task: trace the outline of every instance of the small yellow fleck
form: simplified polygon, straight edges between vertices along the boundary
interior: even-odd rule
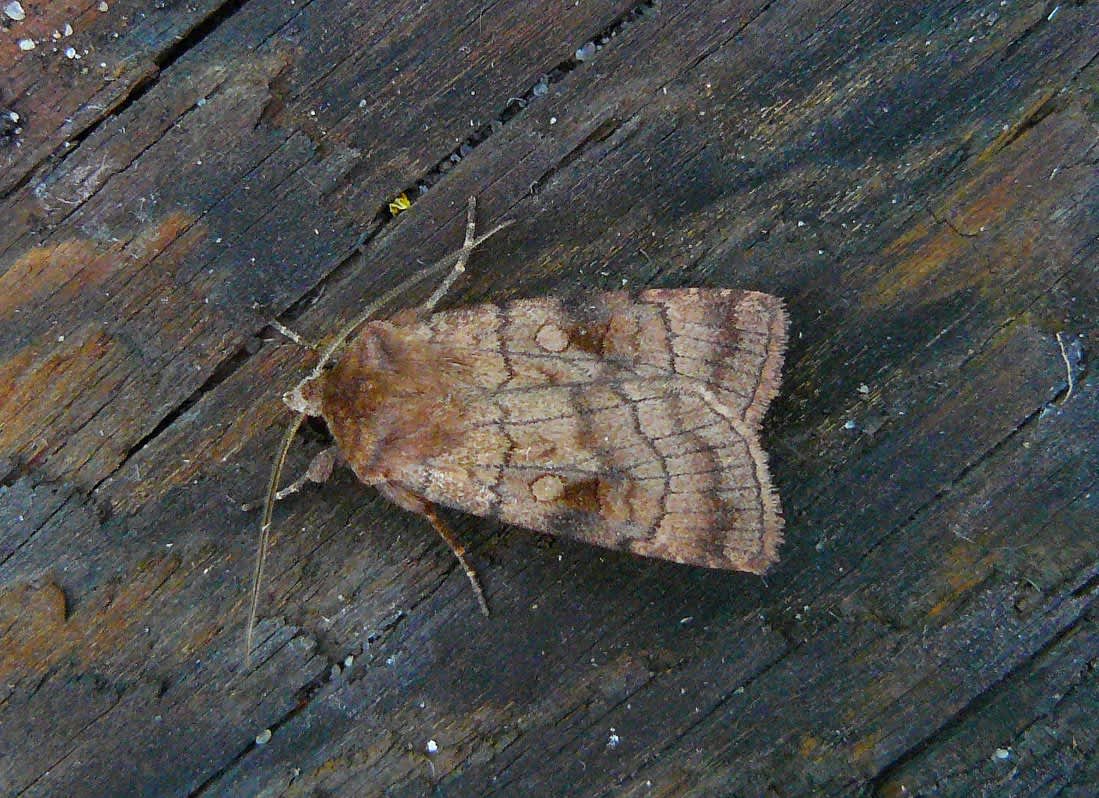
[[[393,200],[388,204],[388,208],[392,216],[395,217],[401,213],[411,208],[411,203],[406,194],[402,192]]]

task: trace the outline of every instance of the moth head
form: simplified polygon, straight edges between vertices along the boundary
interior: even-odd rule
[[[283,395],[283,401],[292,411],[310,416],[321,416],[321,391],[320,380],[314,376],[304,380],[293,389]]]

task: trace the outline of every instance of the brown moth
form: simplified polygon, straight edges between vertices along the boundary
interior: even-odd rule
[[[784,523],[758,434],[762,419],[779,386],[788,320],[780,298],[753,291],[697,288],[592,294],[575,302],[549,297],[430,313],[476,246],[471,198],[466,239],[453,272],[425,306],[365,323],[330,370],[326,361],[343,342],[336,343],[311,375],[285,398],[291,410],[325,419],[340,455],[359,478],[402,507],[425,516],[456,552],[487,614],[481,590],[460,544],[434,511],[438,505],[601,546],[698,566],[763,573],[776,561]],[[276,496],[297,490],[305,479],[324,480],[335,459],[325,451],[303,478]],[[254,614],[264,544],[253,594]],[[269,506],[264,518],[264,536],[271,522]],[[278,468],[270,489],[277,489]]]

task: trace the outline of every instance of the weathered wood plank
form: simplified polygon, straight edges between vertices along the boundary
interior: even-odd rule
[[[1099,701],[1099,684],[1094,676],[1099,640],[1092,615],[1073,627],[1005,681],[1004,685],[965,711],[949,730],[882,776],[877,787],[882,795],[931,794],[950,796],[979,795],[1086,794],[1096,785],[1094,764],[1087,761],[1096,747],[1096,725],[1090,717]]]
[[[0,233],[5,482],[0,507],[0,784],[17,794],[640,794],[1031,794],[1047,781],[1070,793],[1094,774],[1094,634],[1099,388],[1086,360],[1099,343],[1099,171],[1096,166],[1099,11],[1092,5],[1011,4],[665,3],[629,14],[624,6],[373,7],[313,2],[301,8],[254,2],[230,10],[188,44],[132,103],[100,124],[59,164],[2,199],[11,222]],[[240,637],[255,518],[238,507],[261,492],[282,413],[277,400],[309,357],[261,330],[276,315],[318,339],[380,289],[457,245],[466,195],[480,196],[483,220],[520,220],[476,255],[454,303],[538,293],[701,283],[761,288],[787,296],[795,324],[785,389],[767,425],[789,524],[782,564],[766,581],[627,557],[455,515],[481,571],[495,615],[483,620],[449,554],[422,525],[343,475],[280,506],[254,669],[241,666]],[[372,220],[385,199],[422,178],[431,188],[393,224]],[[482,142],[446,171],[433,171],[474,125],[499,117]],[[582,62],[568,59],[623,12],[628,22]],[[361,261],[341,262],[363,229],[374,232]],[[292,456],[298,468],[320,444],[312,432]],[[527,89],[564,61],[544,92]]]
[[[99,0],[79,0],[65,3],[21,3],[24,19],[16,21],[5,13],[2,18],[7,25],[4,47],[0,48],[0,102],[19,115],[19,133],[12,133],[10,146],[0,148],[0,196],[31,180],[34,173],[49,172],[109,117],[132,100],[134,96],[183,50],[189,37],[197,35],[230,5],[223,0],[203,0],[199,2],[150,4],[133,0],[106,3]],[[19,42],[29,42],[35,46],[29,51],[23,50]]]

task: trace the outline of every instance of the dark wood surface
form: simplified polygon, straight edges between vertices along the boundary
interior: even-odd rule
[[[18,114],[0,127],[0,795],[21,796],[186,795],[1086,796],[1098,788],[1099,387],[1092,364],[1099,340],[1099,3],[777,2],[390,3],[257,1],[23,3],[25,20],[5,19],[0,51],[0,106]],[[786,297],[793,321],[784,387],[765,424],[788,522],[781,563],[765,579],[639,559],[450,513],[480,572],[494,614],[482,618],[462,573],[430,527],[342,473],[279,506],[253,665],[242,663],[242,637],[258,518],[240,507],[261,495],[287,414],[279,398],[308,369],[312,356],[271,331],[276,318],[318,341],[386,288],[460,244],[465,200],[478,195],[482,226],[510,216],[518,222],[479,250],[448,304],[648,286],[712,285],[761,289]],[[290,456],[295,473],[325,441],[311,428]],[[385,203],[406,189],[416,204],[394,220]]]

